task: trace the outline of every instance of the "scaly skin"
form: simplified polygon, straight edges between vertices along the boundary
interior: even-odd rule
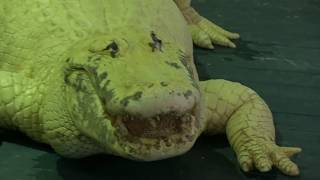
[[[204,94],[202,102],[204,107],[201,118],[206,119],[205,133],[211,134],[222,133],[226,130],[228,140],[235,151],[242,169],[247,172],[255,168],[262,172],[270,171],[273,165],[279,168],[284,173],[288,175],[299,175],[299,170],[296,164],[292,162],[289,158],[293,155],[300,152],[301,148],[280,147],[275,144],[275,131],[272,120],[272,115],[268,107],[262,99],[252,90],[238,83],[235,83],[223,80],[210,80],[200,83],[201,89]]]
[[[41,87],[34,83],[29,83],[32,81],[27,81],[27,78],[15,73],[0,71],[0,92],[1,96],[0,107],[0,116],[1,120],[0,123],[0,127],[2,127],[17,130],[22,130],[28,132],[30,132],[29,136],[36,140],[41,141],[41,125],[36,121],[39,108],[39,99],[41,99],[41,95],[36,97],[35,94],[41,92]]]
[[[99,153],[112,154],[136,160],[152,161],[179,155],[189,150],[201,133],[213,134],[226,132],[229,140],[238,157],[242,169],[247,172],[255,167],[262,172],[269,171],[272,165],[276,166],[284,173],[290,175],[299,175],[298,167],[288,158],[299,151],[299,148],[285,148],[276,145],[271,112],[261,98],[253,91],[239,84],[223,80],[212,80],[200,82],[194,65],[192,41],[201,47],[213,48],[213,44],[236,47],[229,39],[239,38],[238,34],[226,31],[198,14],[190,5],[191,0],[140,0],[130,1],[94,0],[90,1],[34,0],[23,1],[17,0],[1,0],[0,8],[0,128],[22,131],[35,140],[51,145],[57,153],[67,157],[79,158]]]

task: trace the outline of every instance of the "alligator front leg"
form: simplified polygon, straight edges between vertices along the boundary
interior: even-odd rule
[[[275,144],[275,131],[272,118],[272,115],[268,107],[262,99],[252,90],[244,86],[239,83],[235,83],[223,80],[208,80],[200,83],[202,94],[203,112],[202,110],[201,118],[204,122],[204,132],[208,134],[222,133],[226,131],[229,142],[236,153],[239,162],[242,169],[247,172],[255,168],[262,172],[270,171],[273,165],[280,169],[284,174],[291,175],[299,175],[299,170],[296,164],[292,162],[289,158],[293,155],[300,152],[301,148],[281,147]]]
[[[205,48],[213,49],[214,47],[211,43],[215,44],[229,47],[234,48],[237,46],[230,40],[233,39],[237,39],[241,36],[239,34],[230,32],[225,30],[214,23],[203,17],[198,14],[195,9],[191,7],[191,0],[174,0],[177,5],[186,19],[189,25],[189,28],[193,38],[194,43],[199,46]]]

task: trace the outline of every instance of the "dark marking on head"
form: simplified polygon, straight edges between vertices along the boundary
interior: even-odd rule
[[[86,81],[85,83],[86,80],[83,73],[78,73],[76,78],[75,80],[75,84],[74,86],[77,92],[81,91],[86,92],[87,90],[86,83],[85,85]]]
[[[137,92],[132,96],[132,99],[137,101],[138,100],[142,97],[143,92],[141,91]]]
[[[179,57],[180,61],[185,67],[188,72],[188,75],[192,85],[194,87],[197,89],[199,89],[199,87],[196,81],[197,81],[195,77],[195,73],[192,66],[191,57],[181,50],[179,50]]]
[[[157,36],[154,31],[151,31],[150,37],[151,35],[152,42],[148,44],[152,47],[152,52],[155,52],[156,49],[159,49],[162,53],[162,40],[160,40]]]
[[[101,87],[102,87],[102,90],[107,90],[107,86],[110,84],[111,80],[107,80]]]
[[[87,59],[87,63],[92,64],[95,66],[99,66],[99,62],[100,63],[102,59],[101,55],[97,54],[93,54],[89,55]]]
[[[181,66],[174,62],[170,62],[166,61],[166,65],[167,63],[168,65],[177,69],[181,69]]]
[[[150,88],[154,86],[154,84],[152,83],[147,87]]]
[[[115,58],[119,51],[119,47],[117,43],[114,41],[108,45],[107,46],[104,50],[110,51],[111,57],[114,58]]]
[[[114,90],[114,89],[110,90],[105,90],[104,93],[104,101],[105,105],[108,101],[111,101],[114,97],[114,93],[115,95]]]
[[[129,104],[129,99],[125,98],[119,102],[125,107]]]
[[[93,91],[102,99],[102,103],[106,104],[106,103],[110,101],[114,98],[115,94],[113,89],[106,87],[112,82],[106,78],[108,78],[108,72],[106,71],[99,72],[99,64],[94,64],[95,60],[100,60],[101,55],[93,55],[87,59],[91,61],[90,63],[80,64],[74,63],[70,58],[69,67],[65,69],[65,81],[67,85],[73,86],[73,87],[77,92],[81,91],[84,92],[88,92],[92,93]]]
[[[193,94],[191,90],[186,91],[184,94],[184,96],[187,100],[191,95],[192,97],[192,93]]]
[[[99,122],[103,122],[105,119],[105,117],[100,115],[100,114],[95,110],[99,108],[99,99],[93,94],[89,94],[79,95],[78,93],[77,98],[77,102],[79,102],[73,105],[77,109],[74,114],[79,123],[81,124],[83,129],[94,129],[98,128],[100,126]],[[104,142],[104,137],[106,137],[106,132],[104,131],[96,131],[95,133],[97,134],[100,139],[101,137],[101,141]],[[85,126],[85,122],[90,122],[86,125]]]
[[[106,72],[104,72],[99,75],[99,79],[100,81],[104,80],[108,77],[108,73]]]
[[[185,67],[193,79],[194,79],[194,73],[192,67],[191,68],[190,56],[189,56],[182,51],[180,49],[179,54],[179,59],[180,61]]]
[[[91,74],[93,75],[96,80],[98,80],[98,76],[97,69],[98,71],[98,66],[86,65],[84,68]]]
[[[164,82],[159,83],[162,85],[160,86],[167,87],[168,85],[168,83]]]
[[[81,66],[73,66],[66,69],[65,68],[64,75],[64,80],[66,84],[72,87],[78,92],[82,91],[83,92],[88,92],[93,88],[88,86],[92,86],[90,79],[89,75],[88,77],[88,71],[87,73],[86,69]]]
[[[141,99],[143,92],[141,91],[139,91],[134,94],[130,96],[128,96],[124,98],[120,101],[121,104],[126,107],[129,103],[130,99],[131,100],[137,101]]]

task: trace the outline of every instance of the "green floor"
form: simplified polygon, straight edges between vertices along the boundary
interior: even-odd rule
[[[293,159],[300,165],[301,176],[293,178],[285,176],[275,170],[269,173],[263,174],[256,172],[245,174],[240,170],[234,155],[224,136],[210,137],[204,137],[198,141],[193,150],[183,156],[167,160],[149,163],[141,163],[108,156],[100,156],[79,160],[70,160],[62,158],[51,151],[48,147],[37,144],[20,135],[1,134],[0,157],[0,180],[63,180],[130,179],[187,179],[213,180],[252,179],[316,179],[320,179],[320,134],[319,130],[320,124],[320,0],[248,0],[244,1],[236,0],[193,0],[194,6],[205,16],[215,21],[225,27],[241,33],[242,39],[236,42],[239,46],[236,50],[221,48],[212,51],[196,49],[195,55],[200,76],[202,80],[213,78],[222,78],[240,82],[253,88],[265,99],[270,106],[274,114],[277,131],[277,143],[286,146],[300,146],[305,151]]]

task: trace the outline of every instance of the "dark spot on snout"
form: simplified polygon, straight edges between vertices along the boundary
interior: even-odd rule
[[[103,73],[99,75],[99,79],[100,81],[104,80],[108,77],[108,73],[107,72],[103,72]]]
[[[105,101],[109,101],[114,98],[114,93],[115,95],[114,90],[115,89],[108,90],[107,86],[109,85],[111,81],[109,80],[103,85],[103,89],[102,87],[104,93],[103,94],[103,95],[105,99]]]
[[[184,94],[184,96],[187,100],[191,95],[192,97],[192,93],[193,94],[191,90],[186,91]]]
[[[98,67],[96,66],[86,66],[85,69],[89,72],[96,78],[99,76],[97,75],[98,73],[97,74]]]
[[[173,89],[172,91],[169,92],[170,95],[174,93]]]
[[[176,63],[174,62],[170,62],[166,61],[166,65],[167,63],[168,65],[177,69],[181,69],[182,67]]]
[[[125,98],[119,102],[121,103],[121,104],[126,107],[129,103],[129,99]]]
[[[141,91],[139,91],[134,94],[130,96],[128,96],[124,98],[120,101],[121,104],[126,107],[129,103],[131,101],[129,100],[137,101],[141,99],[143,92]]]
[[[76,77],[76,81],[75,85],[74,85],[77,92],[81,91],[85,92],[87,91],[87,87],[85,86],[85,82],[83,81],[85,81],[82,74],[80,76],[80,74]]]
[[[138,100],[142,97],[143,92],[141,91],[137,92],[132,96],[132,99],[137,101]]]
[[[167,87],[168,85],[168,83],[164,82],[159,83],[162,85],[160,86]]]

